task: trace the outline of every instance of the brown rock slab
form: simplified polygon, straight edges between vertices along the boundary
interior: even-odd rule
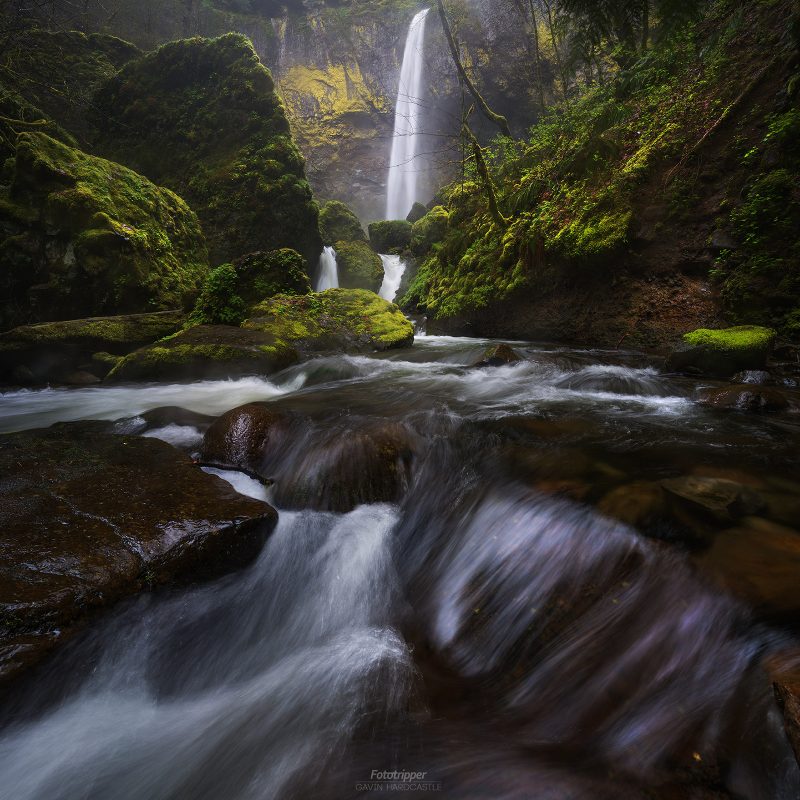
[[[94,613],[147,587],[209,579],[242,567],[255,560],[277,521],[277,513],[267,504],[238,495],[227,483],[200,470],[187,456],[159,440],[109,434],[96,424],[78,423],[0,437],[0,653],[0,680],[7,680],[37,661]]]

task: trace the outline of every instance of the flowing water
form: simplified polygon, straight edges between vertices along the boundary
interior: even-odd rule
[[[0,799],[9,800],[244,800],[380,796],[388,790],[380,775],[395,770],[425,773],[416,783],[437,797],[615,800],[622,798],[727,798],[797,800],[800,780],[761,662],[768,654],[795,642],[793,631],[759,623],[746,606],[725,595],[697,572],[686,549],[671,543],[669,529],[650,539],[596,512],[591,495],[611,486],[686,473],[694,466],[737,467],[776,481],[798,480],[797,428],[781,417],[715,416],[692,402],[699,382],[670,378],[642,355],[513,344],[525,360],[510,366],[473,370],[488,341],[421,336],[413,349],[380,356],[334,356],[317,359],[265,380],[12,392],[0,396],[3,430],[44,427],[58,420],[103,419],[113,429],[155,436],[192,452],[199,446],[203,425],[141,416],[156,406],[177,405],[210,415],[257,400],[293,419],[271,460],[276,484],[270,489],[238,472],[216,471],[244,494],[272,498],[281,520],[257,562],[244,571],[198,588],[141,596],[106,616],[69,644],[3,707],[0,734]],[[315,509],[314,494],[293,491],[309,472],[324,471],[336,446],[358,456],[362,433],[378,428],[408,443],[406,482],[394,501],[359,505],[345,514]],[[555,483],[586,493],[583,501],[553,489]]]
[[[405,219],[418,197],[417,192],[418,178],[421,170],[417,160],[419,155],[421,135],[425,29],[428,9],[417,12],[410,25],[405,46],[397,97],[387,190],[387,207],[386,218],[392,220]]]
[[[318,268],[318,275],[314,287],[314,292],[322,292],[334,288],[339,288],[339,282],[337,256],[335,249],[332,247],[325,247],[321,256]]]
[[[394,302],[400,288],[401,283],[406,271],[406,264],[399,255],[381,255],[384,269],[385,277],[379,292],[381,297],[390,302]]]

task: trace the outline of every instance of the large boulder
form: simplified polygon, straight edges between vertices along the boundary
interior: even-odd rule
[[[33,322],[180,308],[192,298],[208,269],[207,251],[198,219],[181,198],[123,166],[87,154],[40,133],[23,133],[18,137],[11,186],[0,192],[0,259],[4,265],[0,279],[0,329]]]
[[[181,310],[146,314],[103,317],[43,323],[18,327],[0,335],[0,381],[14,381],[19,374],[28,375],[33,382],[61,380],[82,366],[91,365],[90,370],[102,377],[116,364],[119,358],[145,345],[174,334],[184,326],[186,316]]]
[[[340,287],[351,289],[366,289],[377,293],[380,289],[384,279],[384,266],[380,257],[366,242],[358,241],[348,242],[340,241],[335,244]]]
[[[168,186],[185,198],[198,214],[208,239],[212,263],[226,263],[249,253],[289,247],[301,253],[309,264],[315,262],[323,247],[318,228],[318,208],[306,179],[303,159],[294,143],[288,123],[269,70],[262,65],[250,41],[242,35],[228,34],[216,39],[193,38],[166,44],[155,51],[128,63],[97,95],[97,112],[101,152],[128,164],[156,182]]]
[[[358,217],[347,205],[339,201],[330,201],[321,206],[319,221],[321,235],[325,246],[333,246],[338,242],[367,242],[367,236]]]
[[[202,472],[187,456],[159,440],[108,434],[95,424],[78,423],[0,437],[0,555],[0,680],[8,679],[39,660],[94,613],[141,590],[164,584],[211,579],[254,561],[277,521],[277,513],[267,504],[237,495],[226,482]]]
[[[720,377],[729,377],[740,371],[763,369],[772,350],[777,333],[772,329],[756,326],[740,326],[721,330],[701,329],[685,334],[682,342],[670,355],[666,366],[671,370]]]
[[[332,289],[325,292],[296,297],[280,296],[265,301],[251,310],[250,317],[244,324],[244,328],[270,333],[280,342],[289,343],[307,354],[323,352],[365,352],[382,351],[412,345],[414,340],[413,326],[396,305],[389,303],[371,292],[363,290]]]
[[[233,266],[238,276],[238,293],[246,303],[252,304],[279,294],[290,295],[309,294],[312,290],[311,282],[305,267],[304,258],[296,251],[288,247],[272,251],[251,253],[234,261]]]
[[[443,241],[447,230],[449,219],[449,212],[443,206],[437,206],[413,224],[410,243],[412,253],[419,258],[426,256],[436,243]]]
[[[412,225],[405,220],[399,221],[387,220],[375,222],[369,225],[369,235],[370,243],[376,252],[387,254],[394,250],[404,250],[410,246],[412,233]]]

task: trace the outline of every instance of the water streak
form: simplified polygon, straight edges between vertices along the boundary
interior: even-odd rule
[[[320,258],[318,276],[315,287],[315,291],[320,292],[335,288],[339,288],[339,281],[337,259],[337,255],[334,247],[325,247]]]
[[[398,292],[404,275],[406,270],[406,265],[399,255],[383,255],[382,253],[381,258],[383,262],[385,277],[379,293],[382,298],[390,302],[394,302]]]

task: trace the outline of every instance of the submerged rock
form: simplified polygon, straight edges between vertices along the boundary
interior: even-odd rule
[[[794,650],[775,655],[770,657],[766,664],[767,673],[771,679],[776,700],[783,716],[785,730],[797,760],[800,764],[800,650]]]
[[[47,430],[0,436],[0,525],[3,531],[0,553],[0,680],[8,679],[39,660],[93,613],[147,587],[209,579],[242,567],[256,558],[277,521],[277,514],[269,505],[237,495],[228,484],[199,470],[184,454],[158,440],[107,434],[100,425],[81,423],[56,426]]]
[[[790,404],[785,394],[778,389],[750,384],[703,390],[698,399],[698,404],[722,411],[767,412],[777,412],[787,410]]]
[[[740,385],[743,384],[763,386],[774,383],[772,376],[769,372],[762,370],[746,370],[735,374],[731,379],[731,383]]]
[[[668,369],[680,372],[689,372],[717,377],[729,377],[740,371],[757,370],[763,369],[772,350],[777,333],[772,329],[756,326],[741,326],[720,330],[700,329],[684,335],[682,344],[671,353],[667,363]]]
[[[473,364],[473,368],[500,367],[520,362],[522,359],[509,345],[501,344],[488,348],[481,359]]]
[[[179,331],[185,322],[185,314],[179,310],[157,313],[91,318],[21,326],[0,335],[0,381],[12,380],[16,369],[23,367],[29,371],[31,382],[44,381],[62,381],[82,364],[91,364],[90,373],[103,378],[118,362],[120,358],[138,348]]]
[[[720,521],[731,521],[747,515],[756,514],[765,509],[766,501],[760,493],[749,487],[727,479],[697,476],[684,476],[678,478],[663,480],[660,486],[677,502],[691,509],[706,513]]]
[[[0,259],[3,263],[3,301],[0,305],[0,329],[25,323],[123,313],[181,308],[193,297],[209,267],[205,242],[197,217],[181,198],[125,167],[82,152],[40,133],[24,133],[18,137],[11,186],[0,193],[0,224],[6,236],[0,245]]]

